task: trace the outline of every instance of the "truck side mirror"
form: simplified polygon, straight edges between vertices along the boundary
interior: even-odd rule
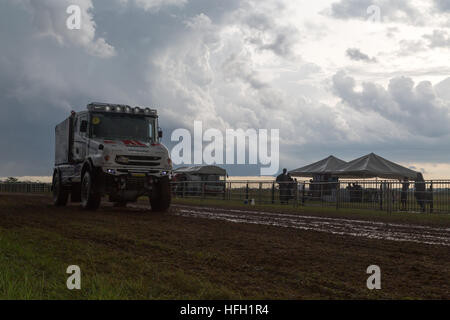
[[[163,132],[160,128],[158,131],[158,136],[161,140],[163,137]]]
[[[87,132],[88,122],[85,120],[83,120],[80,125],[80,131],[81,133],[85,133]]]

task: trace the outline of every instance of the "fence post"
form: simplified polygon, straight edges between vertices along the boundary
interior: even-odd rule
[[[336,185],[336,210],[339,210],[339,200],[340,188],[339,181]]]
[[[262,202],[262,184],[260,181],[259,186],[259,192],[258,199],[259,197],[258,201],[261,206]]]
[[[430,182],[429,195],[430,212],[431,213],[433,213],[434,207],[434,201],[433,188],[434,190],[433,185],[433,181]]]
[[[271,198],[271,203],[274,204],[275,202],[275,182],[272,182]]]
[[[298,207],[298,187],[299,185],[297,181],[295,181],[295,185],[294,194],[295,192],[294,201],[294,206],[295,208]]]
[[[320,200],[321,206],[324,206],[323,201],[323,182],[321,182],[323,181],[319,182],[320,188]]]
[[[303,182],[302,195],[302,206],[305,206],[305,198],[306,186],[306,182]]]
[[[383,210],[383,182],[380,182],[379,195],[379,209],[382,210]]]
[[[246,186],[246,192],[244,201],[245,200],[247,200],[248,202],[249,198],[249,185],[247,181]]]
[[[388,182],[387,189],[387,200],[388,204],[387,205],[388,209],[388,213],[391,214],[392,212],[392,201],[393,197],[392,196],[392,189],[391,182]]]
[[[205,198],[205,186],[206,186],[205,182],[201,181],[203,182],[200,182],[200,183],[202,190],[202,200],[206,199]]]

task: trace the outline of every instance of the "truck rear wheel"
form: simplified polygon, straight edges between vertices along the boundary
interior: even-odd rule
[[[73,184],[71,189],[71,199],[70,199],[72,203],[80,203],[81,201],[81,188],[80,184]]]
[[[164,177],[155,184],[150,197],[150,204],[152,208],[152,211],[163,212],[167,211],[170,207],[171,201],[170,182],[168,177]]]
[[[61,177],[59,172],[55,171],[52,182],[53,201],[55,206],[66,206],[68,201],[69,193],[63,186]]]
[[[101,200],[101,194],[96,192],[95,192],[93,175],[88,169],[84,174],[82,178],[81,189],[81,204],[83,209],[88,210],[96,210],[99,208]]]

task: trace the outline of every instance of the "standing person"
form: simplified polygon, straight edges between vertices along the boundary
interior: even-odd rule
[[[401,210],[403,211],[407,211],[407,193],[410,185],[409,181],[407,177],[404,177],[402,185],[401,198],[401,204],[402,206]]]
[[[425,203],[426,191],[426,187],[424,179],[422,174],[418,172],[417,177],[415,183],[415,197],[417,201],[422,212],[425,212]]]
[[[430,213],[433,213],[433,203],[434,199],[433,194],[433,183],[431,183],[429,188],[427,192],[427,201],[429,205],[430,209]]]
[[[287,174],[287,169],[283,169],[283,173],[277,176],[276,181],[279,185],[280,195],[280,203],[283,204],[287,202],[287,198],[289,190],[289,178]]]
[[[291,176],[290,173],[287,173],[288,180],[287,199],[287,204],[288,202],[288,201],[294,198],[294,180]]]

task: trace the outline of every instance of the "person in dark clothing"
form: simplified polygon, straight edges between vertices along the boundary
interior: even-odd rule
[[[290,174],[291,173],[287,173],[288,181],[288,195],[287,199],[288,201],[292,199],[294,199],[294,192],[296,184]]]
[[[415,197],[417,201],[422,212],[425,212],[425,205],[426,191],[426,187],[425,182],[421,173],[418,173],[417,176],[415,183]]]
[[[407,193],[410,185],[409,181],[407,177],[406,176],[403,180],[402,186],[401,197],[401,203],[402,207],[401,209],[402,211],[406,211],[407,209]]]
[[[431,183],[427,193],[427,199],[426,199],[428,204],[429,204],[430,209],[430,213],[433,213],[433,203],[434,199],[433,194],[433,183]]]
[[[359,184],[355,183],[353,183],[354,197],[355,202],[363,203],[363,195],[362,188]]]
[[[283,173],[277,176],[276,181],[279,185],[280,195],[280,203],[283,204],[287,203],[288,198],[289,194],[289,178],[287,174],[287,169],[283,169]]]
[[[346,188],[347,191],[348,189],[348,193],[350,202],[354,202],[354,195],[353,188],[351,184],[352,183],[348,183],[347,187]]]

